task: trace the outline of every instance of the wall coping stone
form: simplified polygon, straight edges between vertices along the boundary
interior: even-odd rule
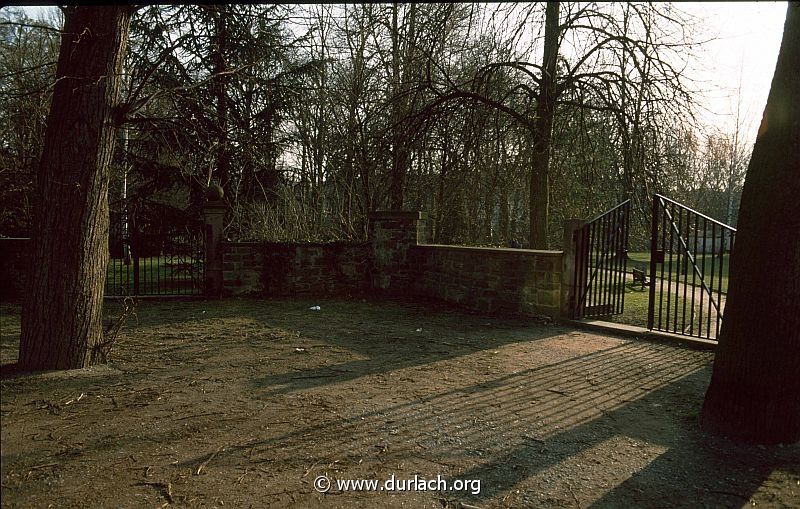
[[[237,247],[249,247],[272,246],[310,247],[341,246],[366,246],[371,244],[370,241],[362,240],[364,241],[341,241],[319,242],[278,241],[248,241],[244,242],[240,241],[226,241],[222,243],[226,246]]]
[[[557,250],[538,250],[510,248],[479,247],[473,246],[441,245],[437,244],[425,244],[412,247],[418,249],[426,249],[431,248],[437,250],[446,250],[472,252],[486,254],[494,253],[501,254],[520,254],[553,257],[559,257],[563,255],[563,251]]]
[[[391,219],[427,219],[427,212],[419,211],[376,211],[369,214],[370,219],[374,220]]]

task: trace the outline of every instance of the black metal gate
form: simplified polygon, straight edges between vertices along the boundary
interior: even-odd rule
[[[151,210],[147,215],[141,211],[128,214],[121,212],[112,212],[110,218],[109,245],[110,256],[107,272],[105,296],[202,295],[204,288],[204,257],[203,226],[201,221]]]
[[[588,222],[574,232],[573,239],[575,250],[575,266],[571,307],[572,318],[603,317],[622,313],[624,308],[630,214],[631,200],[627,200]]]
[[[728,256],[735,240],[736,229],[661,195],[655,195],[653,201],[650,265],[650,289],[648,315],[648,329],[708,339],[717,339],[724,311],[728,277]]]

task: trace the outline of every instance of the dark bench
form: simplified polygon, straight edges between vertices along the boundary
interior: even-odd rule
[[[636,268],[632,268],[633,282],[635,286],[637,283],[641,284],[641,289],[644,290],[645,286],[650,286],[650,281],[644,271]]]

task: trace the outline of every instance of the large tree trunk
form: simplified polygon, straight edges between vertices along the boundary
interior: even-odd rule
[[[736,241],[732,253],[729,290],[711,383],[702,409],[701,424],[706,431],[726,436],[741,442],[766,443],[797,442],[800,438],[800,215],[796,204],[800,193],[800,72],[800,4],[790,2],[778,61],[761,127],[749,165],[742,197]]]
[[[127,40],[131,7],[78,7],[67,7],[54,89],[38,176],[38,204],[33,231],[33,250],[23,311],[19,361],[20,368],[29,370],[85,368],[102,357],[98,350],[102,337],[101,312],[108,254],[108,170],[113,151],[115,132],[113,117],[119,94],[121,65]]]
[[[549,173],[552,133],[555,110],[556,94],[556,79],[559,31],[559,2],[548,2],[546,10],[544,48],[543,57],[543,72],[536,109],[536,117],[534,126],[532,164],[529,185],[530,192],[529,227],[529,244],[532,249],[547,249],[548,212],[549,208]]]

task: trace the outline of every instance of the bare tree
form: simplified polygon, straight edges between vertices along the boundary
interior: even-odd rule
[[[445,83],[429,83],[430,88],[437,97],[427,107],[432,110],[449,101],[462,100],[478,101],[505,113],[529,130],[533,149],[529,179],[529,246],[542,248],[547,246],[551,161],[553,147],[552,130],[559,108],[574,108],[604,113],[630,115],[630,111],[616,99],[621,95],[647,102],[651,113],[658,104],[665,115],[680,112],[691,102],[681,71],[670,56],[689,45],[682,33],[674,34],[660,25],[679,25],[681,20],[658,6],[634,6],[635,17],[640,21],[633,27],[624,21],[631,17],[630,13],[617,13],[615,5],[607,6],[566,4],[567,8],[562,11],[560,2],[548,2],[544,15],[544,39],[541,64],[534,62],[524,54],[512,59],[492,62],[484,66],[470,79],[459,84],[448,78]],[[511,69],[521,77],[510,93],[498,94],[488,86],[493,81],[488,78],[500,69]],[[633,62],[635,70],[646,78],[634,81],[624,66],[614,66],[621,59]],[[524,26],[537,14],[534,6],[524,11],[518,33],[525,33]],[[521,109],[511,101],[516,95],[527,96],[527,101],[517,101],[518,104],[536,104],[532,111]],[[570,41],[569,54],[561,50],[566,41]]]
[[[35,178],[51,96],[58,53],[60,23],[30,20],[21,9],[5,8],[0,13],[0,109],[0,192],[0,236],[25,237],[29,235],[33,213],[33,197],[35,190]]]

